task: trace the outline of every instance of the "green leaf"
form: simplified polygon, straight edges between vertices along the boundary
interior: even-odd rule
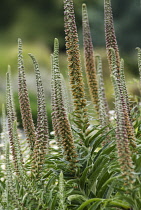
[[[95,156],[95,160],[100,156],[103,154],[108,155],[112,152],[113,149],[114,151],[115,145],[116,144],[112,145],[114,143],[112,142],[106,145],[96,153],[98,154]]]
[[[89,177],[88,175],[89,180],[89,184],[88,193],[89,195],[91,191],[94,186],[95,183],[96,185],[98,177],[102,172],[105,166],[106,168],[107,164],[105,163],[107,163],[109,158],[105,156],[101,156],[97,159],[96,164],[94,162],[94,165],[91,171]],[[96,189],[95,190],[96,192]]]
[[[80,187],[83,191],[86,183],[87,175],[87,173],[91,166],[90,166],[86,168],[85,169],[83,172],[81,177],[80,178],[80,183],[79,181],[80,185]]]
[[[99,136],[100,136],[107,126],[104,127],[98,131],[94,134],[86,138],[86,145],[90,145],[94,143],[92,142]]]
[[[96,184],[97,192],[98,193],[99,193],[99,191],[102,187],[105,182],[111,177],[112,173],[109,173],[108,171],[108,167],[105,167],[97,180],[97,186]],[[103,197],[104,193],[100,195],[98,194],[98,197]]]
[[[86,201],[87,199],[88,198],[82,195],[74,194],[76,195],[72,195],[68,196],[68,200],[71,201],[77,200],[79,202]]]
[[[117,177],[115,176],[110,178],[102,185],[102,186],[98,192],[97,196],[100,197],[102,197],[102,194],[103,196],[106,190],[113,181],[117,180]]]
[[[84,208],[85,207],[89,205],[90,203],[95,202],[100,202],[101,200],[101,203],[107,203],[115,207],[120,207],[125,209],[129,209],[131,206],[126,202],[121,201],[123,200],[118,200],[106,199],[96,198],[92,198],[94,199],[90,199],[81,204],[81,206],[76,210],[83,210]]]
[[[54,210],[57,202],[57,193],[52,200],[50,210]]]
[[[100,204],[104,201],[100,200],[102,201],[98,201],[93,204],[89,207],[89,210],[99,210]]]
[[[44,179],[50,176],[51,173],[53,173],[53,170],[52,169],[48,171],[43,177],[43,179]]]
[[[101,201],[102,203],[103,199],[99,198],[92,198],[94,199],[90,199],[81,204],[81,206],[76,210],[83,210],[84,208],[85,207],[89,205],[90,203],[95,202],[100,202]]]

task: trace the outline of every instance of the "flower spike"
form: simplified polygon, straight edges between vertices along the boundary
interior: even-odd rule
[[[75,21],[75,16],[74,11],[73,0],[64,0],[64,23],[66,38],[65,36],[66,44],[66,50],[68,57],[68,63],[69,77],[73,101],[74,109],[74,116],[76,117],[77,125],[78,123],[80,128],[81,126],[81,130],[86,130],[86,129],[89,125],[88,121],[87,110],[86,106],[87,104],[85,96],[83,79],[82,78],[82,69],[80,59],[80,55],[79,44],[77,29]]]
[[[85,64],[85,68],[87,79],[88,84],[91,97],[92,101],[95,106],[97,112],[99,112],[98,92],[98,84],[96,75],[96,71],[94,55],[93,45],[91,35],[89,23],[88,17],[86,4],[83,4],[82,7],[82,20],[83,32],[83,36],[84,54]]]

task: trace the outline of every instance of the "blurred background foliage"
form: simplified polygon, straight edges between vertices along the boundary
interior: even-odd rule
[[[39,62],[43,79],[47,101],[49,113],[50,113],[50,70],[51,66],[50,61],[50,55],[53,50],[53,42],[55,37],[59,38],[61,54],[60,55],[60,64],[64,77],[67,78],[67,64],[65,52],[65,47],[63,15],[63,0],[9,0],[1,0],[0,13],[0,70],[1,74],[0,81],[0,105],[5,101],[5,72],[6,74],[8,63],[11,67],[13,78],[13,86],[17,110],[19,114],[19,109],[17,93],[17,40],[19,37],[23,40],[24,48],[24,55],[27,77],[34,119],[36,120],[36,110],[35,77],[33,74],[33,68],[32,63],[27,54],[31,52],[34,54]],[[137,53],[135,50],[136,46],[141,47],[141,29],[140,25],[141,21],[141,9],[140,0],[135,0],[131,1],[127,0],[122,1],[120,0],[112,1],[112,5],[114,16],[114,20],[117,39],[121,55],[125,59],[126,75],[127,80],[134,77],[134,78],[138,77],[137,60]],[[103,4],[103,0],[74,0],[76,19],[79,34],[80,46],[82,50],[81,7],[82,3],[86,3],[88,8],[89,17],[93,41],[96,53],[101,53],[103,60],[103,66],[108,100],[112,107],[112,97],[111,86],[108,67],[106,57],[105,46],[104,23]],[[133,83],[128,83],[129,89],[132,92],[138,92],[134,81]],[[83,63],[83,56],[82,58],[82,65]]]

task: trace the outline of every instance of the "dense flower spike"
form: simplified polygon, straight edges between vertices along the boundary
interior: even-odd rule
[[[76,159],[77,155],[75,149],[73,137],[69,121],[67,116],[65,106],[64,108],[64,103],[62,95],[62,88],[60,72],[59,67],[59,60],[58,56],[59,50],[59,44],[57,39],[55,39],[54,44],[53,64],[53,72],[52,72],[54,80],[52,84],[52,88],[53,94],[52,92],[53,97],[54,97],[52,102],[53,104],[53,117],[55,117],[55,122],[53,119],[53,123],[55,123],[54,127],[55,129],[55,133],[60,140],[60,143],[63,147],[64,153],[66,157],[66,160],[70,162],[71,167],[73,167],[77,161]]]
[[[119,78],[120,76],[119,77],[120,67],[120,58],[119,51],[116,38],[114,27],[113,18],[112,10],[111,5],[111,0],[104,0],[104,15],[105,27],[105,31],[106,47],[108,59],[109,65],[111,70],[111,64],[112,60],[111,56],[111,50],[110,52],[109,48],[113,48],[115,50],[116,60],[117,71]]]
[[[6,105],[7,111],[8,125],[9,139],[11,147],[13,161],[14,161],[15,170],[18,175],[19,171],[19,165],[18,163],[20,159],[22,165],[23,162],[22,153],[21,154],[20,143],[17,134],[17,126],[14,130],[15,130],[13,134],[13,132],[14,121],[16,121],[16,117],[14,105],[13,96],[12,90],[11,83],[10,68],[8,73],[7,71],[7,78],[6,76],[7,82],[7,88]],[[15,137],[16,139],[16,144],[15,141]],[[18,152],[16,150],[17,148]]]
[[[116,76],[119,78],[118,83],[120,92],[122,99],[122,103],[124,107],[125,118],[127,131],[131,146],[135,147],[135,142],[134,144],[135,139],[135,135],[133,129],[132,123],[131,121],[129,99],[128,101],[127,91],[124,76],[123,67],[124,69],[123,62],[120,58],[118,47],[115,34],[113,19],[111,4],[111,0],[106,0],[104,1],[105,21],[105,29],[106,43],[106,47],[110,69],[112,72],[114,67],[114,75],[116,71]],[[113,64],[113,51],[114,49],[114,58],[115,56],[114,63]],[[112,48],[113,50],[111,50]]]
[[[55,101],[55,92],[54,85],[55,87],[54,80],[54,73],[55,75],[53,64],[53,55],[51,55],[51,64],[52,68],[51,70],[52,74],[51,77],[52,75],[51,82],[51,98],[52,114],[52,121],[53,129],[55,132],[55,137],[57,141],[59,147],[60,145],[61,147],[61,144],[58,130],[57,125],[56,113],[55,108],[56,110]]]
[[[8,137],[8,133],[7,120],[5,106],[6,105],[2,104],[2,126],[1,141],[2,143],[6,143],[4,142],[7,141]]]
[[[140,79],[140,86],[141,84],[141,48],[137,47],[136,49],[138,50],[138,66]]]
[[[116,122],[117,125],[116,130],[116,136],[117,134],[116,142],[118,151],[119,161],[120,167],[125,180],[125,184],[129,185],[129,184],[133,182],[133,171],[134,173],[133,167],[131,151],[132,148],[136,147],[134,135],[132,125],[130,120],[126,103],[126,98],[124,97],[123,90],[125,88],[123,88],[119,78],[118,79],[118,74],[116,70],[117,70],[116,65],[116,57],[114,49],[110,49],[112,57],[112,78],[115,94],[115,109],[117,117]]]
[[[133,182],[133,177],[134,179],[133,172],[134,172],[131,152],[130,150],[129,141],[127,130],[127,126],[126,124],[124,108],[125,108],[123,105],[123,98],[121,97],[120,90],[119,88],[117,75],[115,74],[116,75],[112,75],[112,78],[115,91],[115,102],[117,118],[116,139],[116,143],[118,151],[119,162],[122,174],[124,178],[125,184],[128,188]]]
[[[32,115],[31,111],[29,98],[27,88],[26,80],[25,76],[23,60],[22,51],[22,43],[21,39],[18,39],[19,50],[18,53],[18,63],[19,77],[18,75],[19,83],[19,101],[20,105],[21,113],[23,124],[24,129],[31,152],[33,151],[35,142],[37,139],[34,125],[32,117]]]
[[[125,60],[121,59],[120,64],[120,79],[123,93],[123,97],[124,96],[127,107],[128,112],[130,121],[131,119],[130,106],[128,94],[126,84],[124,70],[124,61]]]
[[[11,80],[11,68],[12,67],[8,66],[7,79],[7,90],[9,93],[9,103],[11,104],[9,104],[11,108],[11,118],[13,122],[16,118],[16,114],[14,100],[12,87]]]
[[[114,49],[110,48],[109,49],[111,53],[111,61],[112,59],[111,65],[112,69],[112,73],[116,78],[117,76],[117,82],[118,88],[120,92],[120,96],[122,107],[124,114],[125,125],[126,127],[128,138],[130,142],[130,147],[131,145],[132,149],[136,148],[136,140],[134,130],[130,116],[130,107],[128,106],[128,102],[127,93],[124,75],[123,69],[123,65],[122,62],[124,61],[121,61],[121,70],[119,71],[122,71],[120,79],[118,76],[116,62],[116,57]],[[122,83],[121,80],[121,79],[123,79]],[[115,96],[116,98],[116,93]],[[117,115],[118,117],[118,112]]]
[[[12,166],[10,160],[9,142],[6,142],[5,147],[6,145],[6,156],[5,160],[6,172],[6,181],[7,191],[8,195],[6,196],[10,196],[12,199],[12,204],[13,204],[15,208],[19,208],[17,207],[22,206],[21,200],[18,194],[16,189],[16,185],[15,181],[13,177],[13,173]]]
[[[40,76],[39,66],[35,58],[32,54],[29,54],[33,61],[36,78],[37,94],[37,127],[36,131],[37,135],[37,140],[35,141],[34,150],[34,161],[36,164],[36,170],[39,172],[44,162],[45,154],[46,154],[49,143],[49,139],[48,124],[47,116],[46,111],[45,98],[44,91],[42,83],[41,74]]]
[[[81,128],[85,128],[84,130],[88,127],[89,123],[88,124],[88,119],[86,106],[86,102],[84,89],[84,85],[82,77],[82,69],[80,59],[79,41],[78,38],[77,29],[75,21],[74,9],[73,4],[73,0],[64,0],[64,23],[66,38],[65,36],[66,44],[66,50],[68,57],[68,62],[69,76],[71,88],[72,97],[73,97],[74,110],[74,114],[76,117],[76,119],[79,124]]]
[[[59,190],[58,194],[59,202],[59,209],[57,210],[66,210],[66,205],[65,198],[66,200],[65,195],[66,197],[65,189],[64,178],[63,173],[61,170],[59,177]]]
[[[94,104],[96,108],[97,112],[99,112],[98,92],[98,84],[96,76],[96,71],[95,64],[94,53],[93,46],[90,29],[88,17],[86,4],[83,4],[82,7],[82,18],[83,36],[83,40],[84,52],[85,64],[85,68],[87,79],[88,84],[91,97],[91,99]]]
[[[13,123],[13,139],[15,152],[16,158],[18,169],[18,171],[17,171],[19,175],[21,173],[22,175],[23,165],[23,155],[22,155],[20,142],[17,129],[17,123],[16,119]]]
[[[6,105],[7,111],[8,123],[8,127],[9,137],[11,148],[13,160],[14,160],[15,168],[17,168],[15,157],[15,151],[13,139],[13,135],[12,131],[13,127],[13,123],[15,119],[15,112],[14,114],[12,99],[11,90],[10,75],[8,71],[7,75],[6,80],[7,78],[6,84],[7,82],[6,87],[7,87],[6,94]]]
[[[105,127],[105,131],[104,129],[105,135],[109,130],[109,129],[108,125],[110,124],[109,115],[109,109],[108,104],[106,98],[104,85],[102,69],[102,63],[100,55],[97,55],[96,57],[97,65],[97,69],[98,85],[98,91],[99,107],[99,118],[101,127]],[[105,144],[110,142],[110,139],[108,135],[103,142],[103,145],[105,145]]]

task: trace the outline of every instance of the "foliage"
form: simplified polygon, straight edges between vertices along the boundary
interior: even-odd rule
[[[88,110],[88,103],[86,99],[80,55],[78,36],[74,10],[73,0],[64,0],[64,19],[66,47],[66,51],[68,58],[68,65],[70,88],[70,95],[68,98],[63,78],[61,74],[59,64],[59,42],[56,37],[54,41],[54,51],[51,57],[52,67],[51,92],[52,120],[55,146],[50,139],[50,135],[48,129],[48,119],[46,111],[46,102],[39,65],[35,57],[29,53],[33,63],[35,72],[37,92],[37,126],[33,121],[28,91],[22,49],[22,41],[18,38],[18,95],[23,126],[24,132],[24,137],[20,135],[15,108],[12,87],[10,67],[6,78],[6,113],[3,105],[3,126],[2,137],[5,147],[5,154],[3,165],[6,169],[2,170],[2,163],[1,161],[0,182],[0,209],[11,210],[17,209],[26,210],[40,209],[57,210],[96,210],[128,209],[137,210],[141,209],[141,198],[140,177],[141,169],[140,165],[141,157],[141,150],[140,146],[141,130],[140,104],[138,100],[133,105],[130,101],[126,85],[124,71],[124,63],[120,56],[116,39],[113,20],[112,9],[110,0],[104,0],[104,13],[106,45],[107,55],[114,90],[115,100],[115,119],[110,120],[109,110],[105,94],[104,84],[102,72],[102,63],[100,55],[94,56],[86,4],[83,4],[82,9],[84,52],[84,58],[87,81],[93,104],[93,117]],[[138,65],[140,74],[141,58],[141,49],[138,47]],[[72,106],[71,110],[68,106]]]

